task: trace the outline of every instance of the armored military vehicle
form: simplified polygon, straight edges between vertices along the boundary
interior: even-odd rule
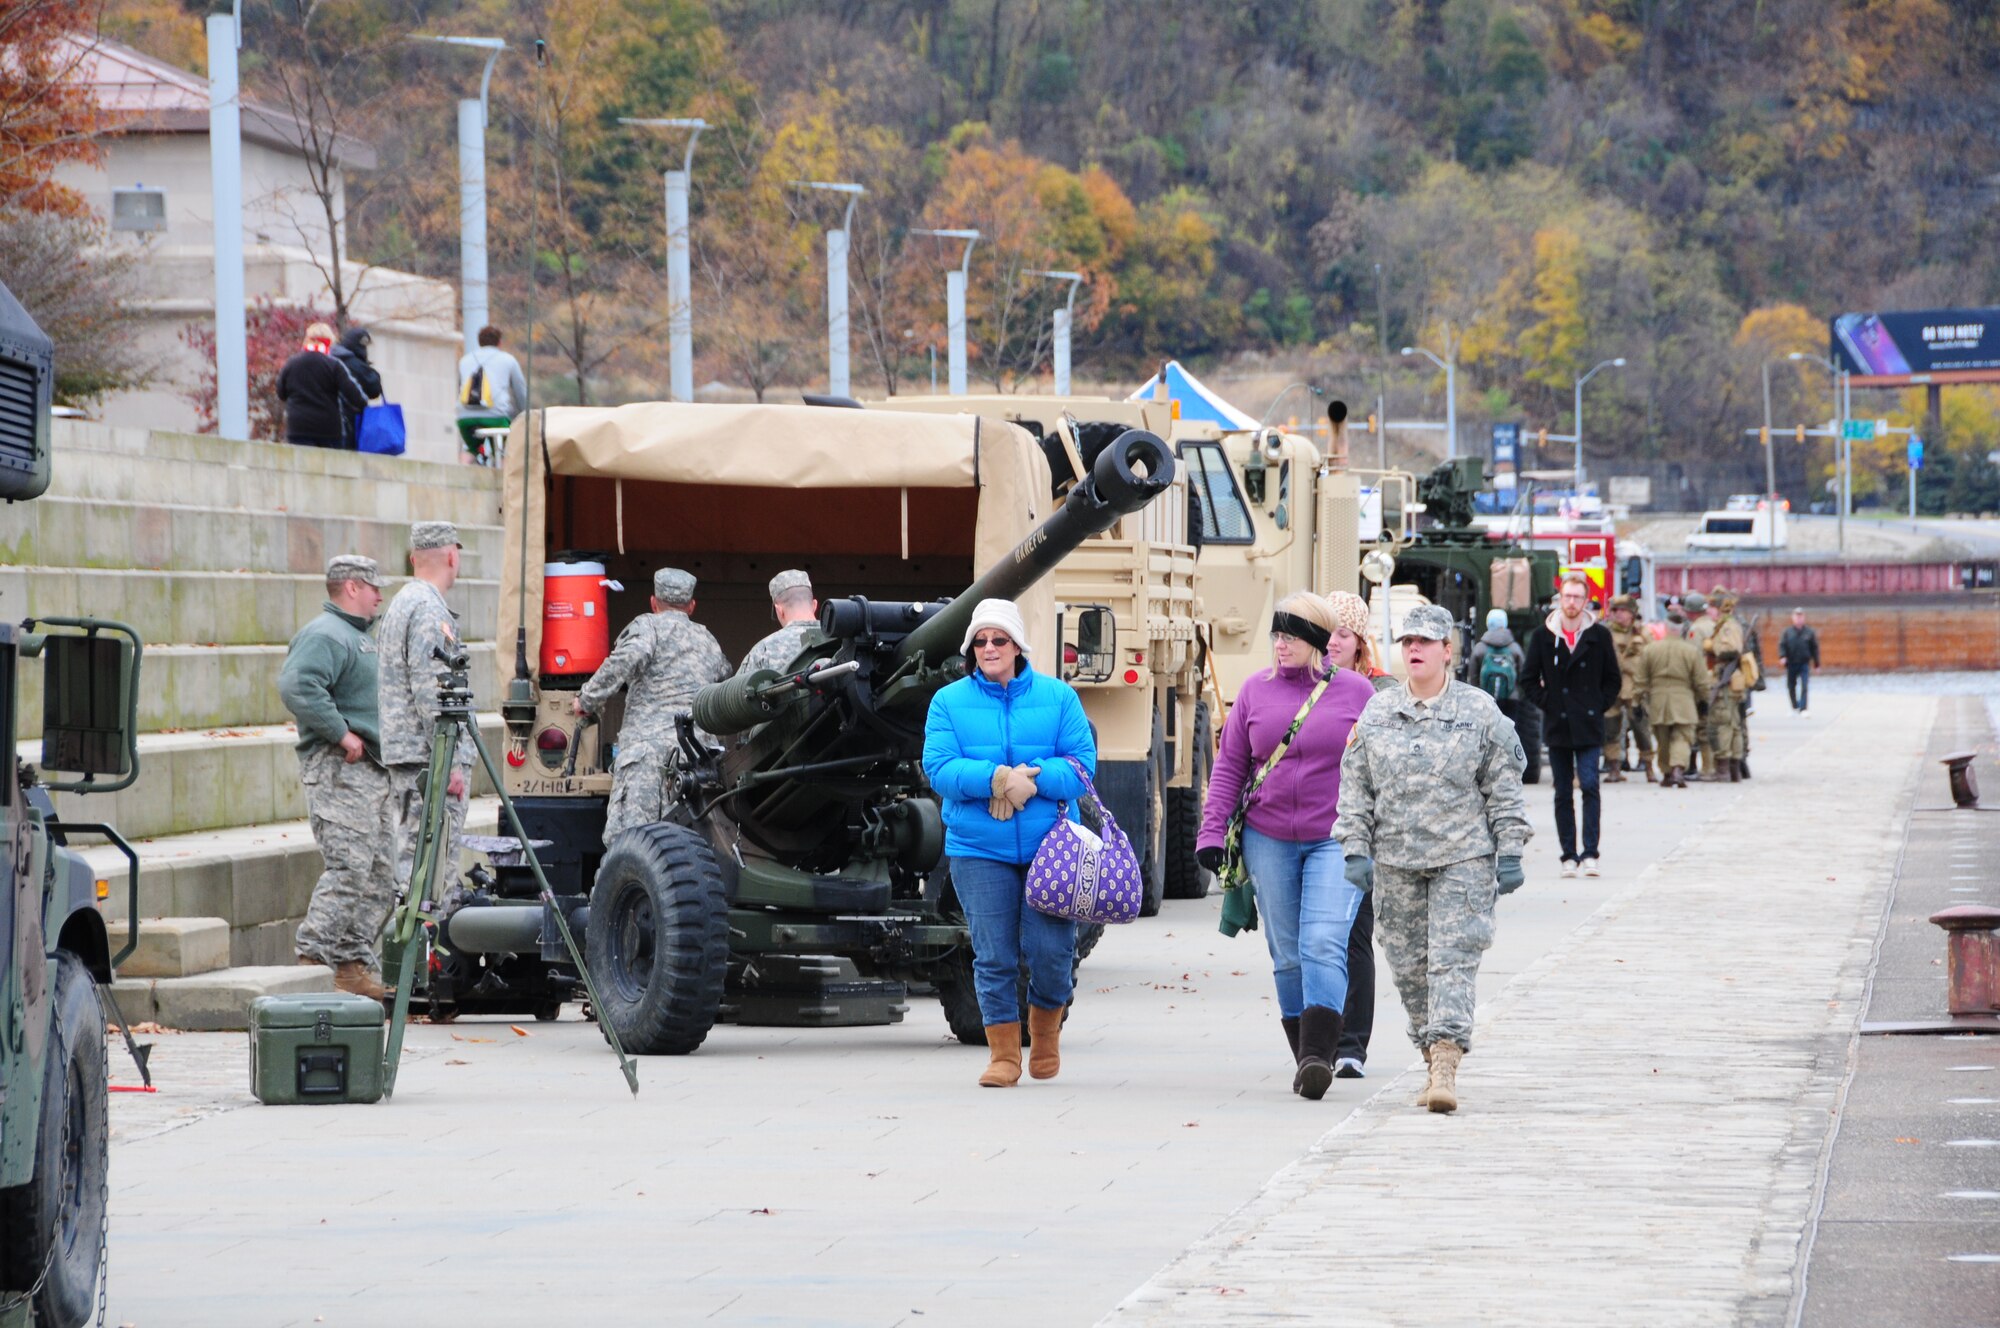
[[[101,1306],[108,1199],[106,1020],[99,992],[137,940],[137,858],[109,826],[58,817],[50,792],[101,793],[126,788],[138,775],[136,703],[141,641],[128,627],[89,619],[30,619],[0,626],[0,727],[11,747],[12,776],[0,784],[0,832],[7,839],[0,877],[0,1321],[75,1328]],[[0,498],[17,501],[38,497],[49,485],[52,346],[4,286],[0,286]],[[123,848],[130,862],[131,942],[113,957],[98,901],[108,890],[67,842],[74,835],[104,835]],[[19,675],[28,659],[42,659],[44,715],[39,771],[16,742]],[[45,780],[51,769],[74,778]]]

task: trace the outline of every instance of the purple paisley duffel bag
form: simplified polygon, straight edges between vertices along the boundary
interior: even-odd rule
[[[1085,784],[1082,806],[1096,816],[1102,835],[1069,818],[1067,804],[1059,802],[1058,823],[1042,840],[1025,876],[1026,902],[1039,912],[1087,923],[1119,924],[1131,922],[1139,916],[1144,894],[1140,865],[1129,841],[1097,795],[1089,777],[1078,762],[1067,758]]]

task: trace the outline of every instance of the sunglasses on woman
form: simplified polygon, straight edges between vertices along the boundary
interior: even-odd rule
[[[1004,636],[979,636],[974,638],[972,643],[975,649],[1002,648],[1012,644],[1011,638]]]

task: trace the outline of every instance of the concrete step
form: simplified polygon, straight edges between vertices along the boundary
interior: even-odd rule
[[[332,970],[320,965],[301,965],[291,964],[225,968],[196,976],[163,978],[119,977],[113,988],[121,1012],[133,1023],[151,1022],[167,1028],[189,1031],[246,1031],[250,1004],[261,996],[329,992],[334,990]]]
[[[326,595],[323,575],[266,573],[84,569],[40,566],[0,568],[0,614],[13,620],[26,616],[95,616],[129,623],[149,643],[201,645],[264,645],[288,642],[299,627],[320,611]],[[446,599],[459,614],[467,640],[489,639],[497,620],[498,582],[493,580],[460,580]],[[393,581],[384,588],[392,595],[403,582]]]
[[[230,929],[229,962],[233,965],[293,965],[295,936],[322,868],[322,860],[304,819],[171,836],[133,843],[141,861],[139,900],[142,940],[147,933],[146,917],[221,917]],[[100,845],[79,850],[96,874],[111,883],[103,908],[108,924],[128,918],[127,861],[113,846]],[[467,831],[491,834],[499,816],[498,798],[479,797],[468,808]]]
[[[137,503],[186,501],[194,495],[215,506],[300,512],[404,522],[437,518],[475,525],[499,522],[501,479],[497,470],[198,436],[118,428],[82,421],[58,420],[53,428],[54,462],[50,493],[56,496]]]
[[[377,560],[385,578],[408,574],[409,522],[292,511],[54,496],[0,508],[0,564],[43,567],[320,574],[333,553],[357,553]],[[498,578],[504,537],[499,525],[461,523],[458,527],[465,550],[462,566],[466,578]],[[175,495],[183,499],[207,496],[197,489]]]
[[[288,649],[283,645],[204,646],[148,645],[144,654],[139,702],[139,725],[142,732],[286,724],[292,719],[278,695],[277,682]],[[21,739],[40,739],[43,719],[41,667],[30,662],[17,675],[20,700],[17,727]],[[475,696],[498,699],[494,645],[475,642],[470,648]]]
[[[126,978],[165,978],[197,976],[227,967],[230,961],[230,930],[227,921],[219,917],[207,918],[148,917],[141,915],[137,947],[118,967],[118,976]],[[115,957],[130,940],[130,919],[118,919],[107,922],[111,952]]]
[[[131,787],[112,793],[54,795],[58,815],[78,821],[104,822],[116,826],[128,841],[301,819],[307,814],[297,768],[295,727],[287,724],[140,735],[139,744],[140,777]],[[481,736],[498,758],[501,729],[498,714],[481,715]],[[40,762],[41,743],[18,743],[19,758],[32,764]],[[482,771],[475,773],[475,790],[485,792],[488,783]],[[185,915],[211,916],[211,909]]]

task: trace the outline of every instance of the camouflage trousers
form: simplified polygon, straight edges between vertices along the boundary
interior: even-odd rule
[[[1747,754],[1741,698],[1724,691],[1718,695],[1711,707],[1709,717],[1710,745],[1717,760],[1740,760]]]
[[[665,755],[642,749],[635,751],[621,751],[614,772],[614,782],[608,805],[603,841],[607,845],[622,830],[657,822],[663,819],[669,802],[666,789],[666,764]]]
[[[1641,759],[1652,754],[1655,749],[1653,726],[1643,705],[1629,702],[1615,707],[1604,715],[1605,735],[1603,749],[1605,762],[1614,770],[1622,766],[1625,733],[1629,729],[1634,738],[1637,752]]]
[[[1693,748],[1696,726],[1692,724],[1661,724],[1654,727],[1659,744],[1660,758],[1662,768],[1680,767],[1685,771],[1691,768]]]
[[[424,798],[422,788],[429,768],[423,766],[395,766],[389,770],[391,812],[395,819],[395,879],[399,896],[406,889],[414,873],[417,845],[424,819]],[[467,791],[465,796],[447,799],[446,845],[442,860],[448,878],[438,886],[438,900],[456,883],[460,840],[463,834],[469,803],[471,770],[463,767]]]
[[[370,759],[348,764],[339,748],[321,747],[299,758],[311,830],[323,858],[323,869],[296,934],[295,949],[298,956],[333,966],[355,961],[377,968],[376,939],[394,904],[395,884],[389,774]]]
[[[1492,944],[1496,890],[1494,858],[1478,857],[1436,868],[1405,868],[1378,862],[1374,871],[1378,932],[1408,1018],[1411,1039],[1421,1048],[1446,1040],[1469,1051],[1476,1000],[1476,982],[1480,956]]]

